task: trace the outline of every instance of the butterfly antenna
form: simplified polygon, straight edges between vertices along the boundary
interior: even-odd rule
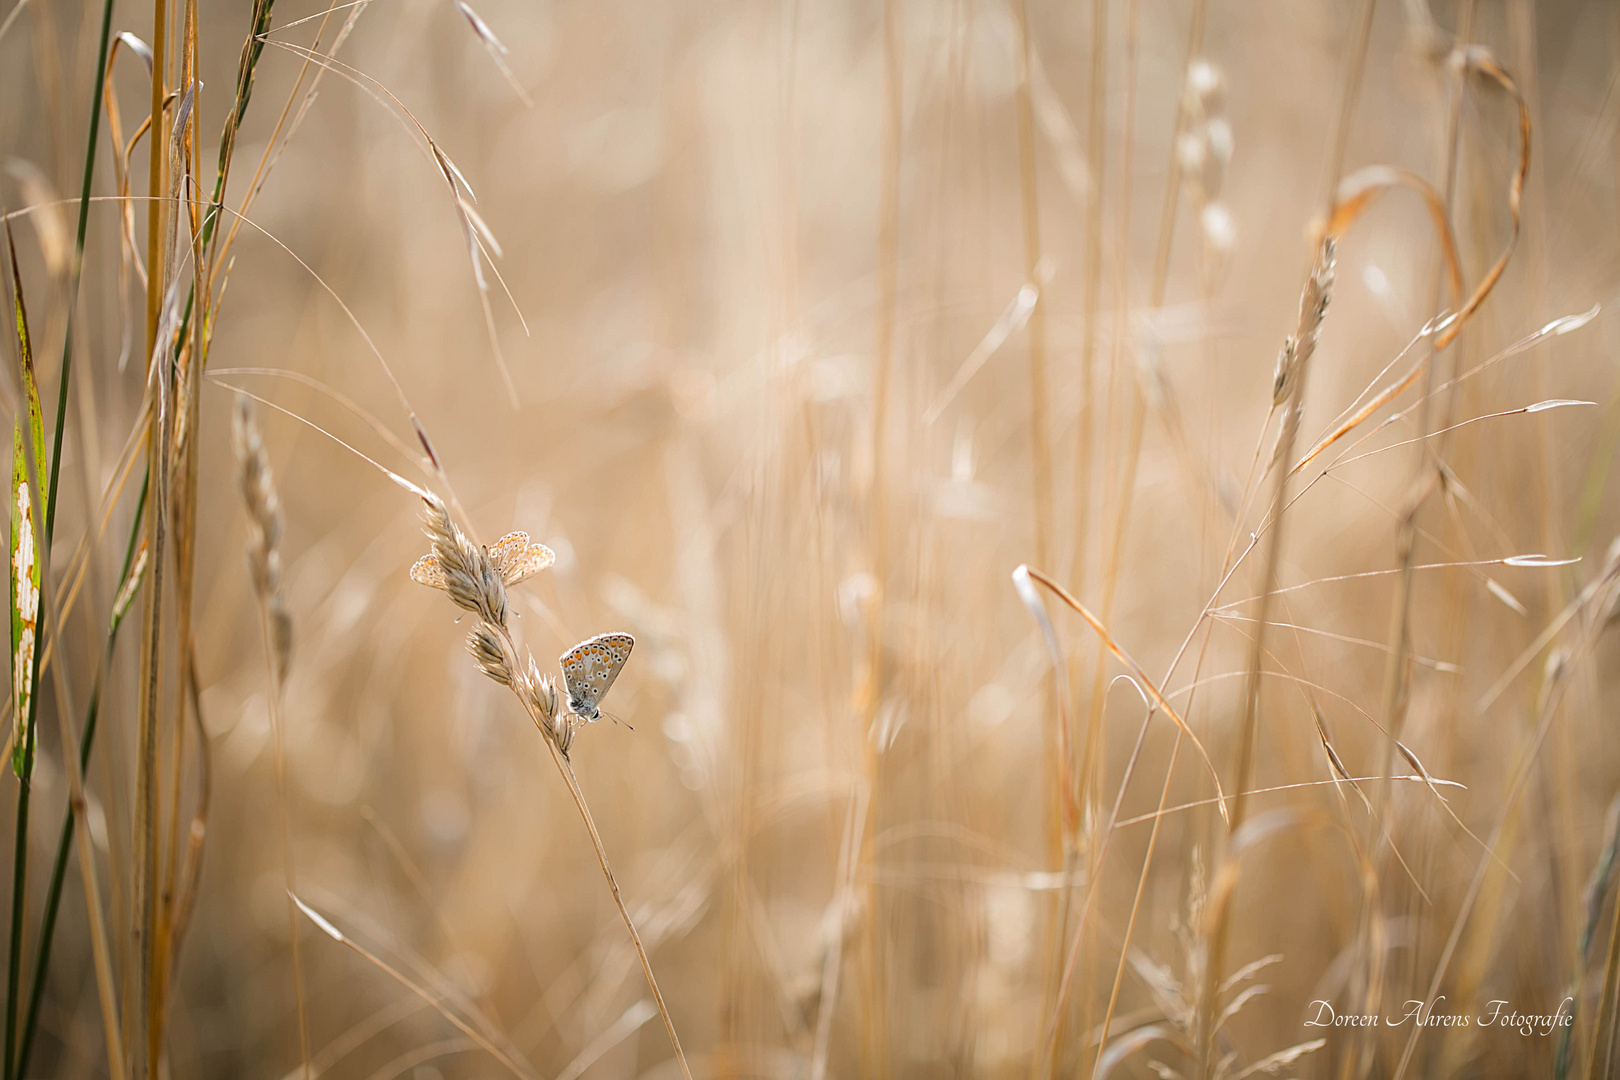
[[[635,730],[634,727],[617,715],[605,710],[599,710],[603,716],[607,717],[616,723],[624,726],[632,732]]]

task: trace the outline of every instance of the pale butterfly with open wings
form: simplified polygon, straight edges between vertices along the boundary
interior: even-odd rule
[[[560,659],[568,698],[568,707],[578,717],[588,722],[595,722],[601,718],[599,703],[613,683],[627,660],[635,643],[634,638],[627,633],[604,633],[585,640],[564,653]]]
[[[487,549],[493,565],[507,587],[514,586],[552,565],[556,557],[549,548],[541,544],[531,544],[528,534],[522,531],[513,531],[502,537]],[[418,583],[443,590],[446,586],[443,569],[436,555],[430,553],[418,559],[410,569],[410,577]]]

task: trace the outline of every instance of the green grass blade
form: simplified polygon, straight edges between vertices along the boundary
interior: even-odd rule
[[[51,879],[41,922],[40,935],[14,1075],[24,1077],[30,1060],[43,998],[55,929],[73,838],[74,808],[71,802],[63,814]],[[135,514],[128,540],[113,612],[108,626],[101,671],[109,670],[119,629],[131,597],[139,587],[145,568],[144,551],[136,558],[150,477],[145,478],[135,502]],[[87,769],[97,728],[102,684],[99,672],[86,711],[80,754],[81,775]]]
[[[66,862],[64,845],[59,842],[59,855],[47,900],[48,919],[43,929],[20,1053],[14,1061],[12,1053],[21,950],[21,902],[26,876],[26,829],[27,777],[32,768],[34,699],[31,691],[39,677],[38,656],[29,657],[29,703],[25,713],[20,698],[13,704],[28,737],[14,743],[21,756],[18,826],[15,853],[13,917],[7,1004],[7,1034],[3,1074],[7,1080],[23,1073],[32,1046]],[[99,132],[113,2],[104,0],[90,109],[58,389],[58,397],[44,513],[47,544],[53,530],[73,353],[73,325],[81,274]],[[24,361],[30,420],[38,464],[43,464],[43,430],[31,358]],[[8,222],[8,237],[21,340],[27,340],[21,286]],[[14,491],[26,491],[26,462],[22,460],[21,432],[15,433]],[[13,574],[12,601],[14,666],[20,625],[16,586]],[[92,698],[82,756],[88,758],[99,690]],[[36,610],[39,593],[39,561],[33,563],[33,592]],[[12,549],[15,553],[19,536],[16,520],[12,525]],[[31,535],[33,519],[26,511],[20,515]],[[71,805],[65,828],[71,827]]]
[[[24,437],[32,439],[36,461],[45,461],[43,425],[21,277],[8,221],[7,239],[12,288],[12,305],[20,359],[20,383],[27,407],[26,434],[23,422],[14,423],[14,455],[11,493],[10,572],[11,649],[14,713],[13,768],[18,777],[26,780],[31,772],[33,733],[33,696],[36,673],[34,660],[40,583],[38,553],[32,513],[34,498],[28,479]]]
[[[15,717],[13,767],[19,779],[16,813],[6,1009],[4,1075],[11,1079],[14,1056],[26,886],[29,784],[33,755],[34,690],[38,673],[36,638],[40,577],[33,509],[33,491],[28,479],[28,454],[32,451],[36,464],[43,460],[43,431],[24,296],[9,219],[6,232],[13,316],[19,350],[20,382],[27,405],[27,435],[32,447],[25,446],[23,424],[15,423],[10,564],[11,653]]]

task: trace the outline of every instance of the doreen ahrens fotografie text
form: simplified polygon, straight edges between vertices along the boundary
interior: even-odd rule
[[[1566,996],[1554,1013],[1546,1015],[1526,1014],[1516,1011],[1506,999],[1492,999],[1480,1013],[1445,1011],[1445,999],[1442,995],[1431,1004],[1415,999],[1402,1002],[1402,1011],[1386,1016],[1372,1013],[1350,1014],[1337,1013],[1331,1003],[1323,999],[1312,1000],[1304,1027],[1401,1027],[1409,1024],[1418,1027],[1498,1027],[1516,1030],[1524,1036],[1545,1035],[1570,1026],[1574,1020],[1570,1011],[1574,999]]]

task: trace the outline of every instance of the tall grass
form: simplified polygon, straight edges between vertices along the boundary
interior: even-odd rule
[[[1611,708],[1620,508],[1609,482],[1620,422],[1610,309],[1620,280],[1620,16],[1598,2],[1212,5],[1200,0],[747,6],[466,2],[46,4],[0,7],[0,145],[7,318],[0,397],[11,411],[11,893],[1,1077],[564,1076],[1607,1077],[1616,1071],[1620,976]],[[599,725],[573,714],[550,658],[606,630],[635,637]],[[485,547],[475,524],[527,530]]]

